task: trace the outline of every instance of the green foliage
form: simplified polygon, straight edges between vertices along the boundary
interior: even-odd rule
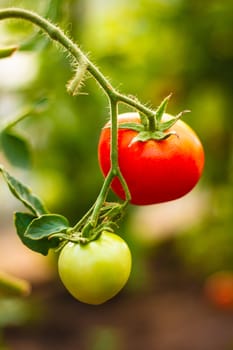
[[[49,214],[39,197],[33,194],[29,188],[12,176],[2,167],[0,167],[0,171],[10,190],[15,197],[24,204],[25,207],[31,211],[31,213],[23,213],[19,212],[15,213],[15,219],[14,221],[17,233],[23,244],[24,244],[29,248],[44,255],[47,255],[50,248],[54,248],[58,247],[60,240],[51,236],[60,232],[64,232],[69,228],[69,224],[66,218],[60,215],[54,214]]]

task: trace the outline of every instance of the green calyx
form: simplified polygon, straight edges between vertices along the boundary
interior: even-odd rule
[[[165,113],[168,102],[171,96],[171,94],[165,98],[161,103],[158,108],[149,115],[140,115],[141,124],[132,122],[122,123],[118,125],[118,128],[123,129],[130,129],[138,132],[138,136],[134,137],[131,143],[132,144],[138,141],[144,142],[149,140],[153,140],[160,141],[166,139],[172,135],[176,135],[176,131],[168,131],[181,117],[185,113],[190,111],[183,111],[173,118],[171,115],[171,119],[163,121],[163,116]]]
[[[100,215],[96,224],[91,220],[91,211],[84,221],[82,220],[73,227],[68,227],[64,230],[56,233],[56,232],[52,234],[48,237],[51,239],[57,238],[60,240],[60,244],[58,250],[62,248],[67,242],[73,242],[79,244],[87,244],[92,241],[98,239],[102,232],[105,231],[114,232],[114,230],[117,226],[117,222],[121,219],[124,214],[125,204],[121,204],[113,202],[105,202],[103,206],[100,211]]]

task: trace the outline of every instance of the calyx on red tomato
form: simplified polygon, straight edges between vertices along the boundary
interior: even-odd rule
[[[143,127],[139,113],[135,112],[121,114],[118,117],[118,161],[121,172],[128,186],[131,197],[131,203],[137,205],[145,205],[159,203],[173,200],[181,197],[188,193],[197,183],[202,173],[204,164],[204,151],[201,142],[196,134],[185,122],[178,120],[166,130],[165,137],[160,139],[154,139],[147,136],[143,139],[138,136],[140,131]],[[111,126],[109,121],[101,131],[98,148],[98,156],[100,167],[105,177],[108,174],[111,164],[110,160]],[[113,191],[122,199],[125,200],[125,194],[122,186],[117,176],[113,181],[111,186]],[[175,119],[170,115],[163,113],[160,123],[162,129],[162,125],[166,125],[168,120]],[[131,128],[126,126],[132,124],[140,126],[137,132],[137,127]],[[143,131],[139,135],[143,135]]]

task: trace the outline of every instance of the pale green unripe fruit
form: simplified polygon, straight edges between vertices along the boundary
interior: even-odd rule
[[[104,231],[97,240],[92,241],[86,244],[82,244],[70,242],[65,245],[60,254],[58,261],[58,269],[60,277],[64,285],[71,294],[77,299],[82,302],[95,305],[101,304],[115,296],[125,285],[129,277],[131,269],[131,254],[128,246],[124,240],[117,235],[110,232]]]

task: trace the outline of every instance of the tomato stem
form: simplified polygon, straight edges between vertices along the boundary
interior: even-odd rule
[[[76,223],[74,227],[72,227],[71,232],[71,233],[76,232],[80,230],[81,230],[81,229],[86,222],[87,220],[90,216],[93,211],[93,210],[95,206],[95,202],[92,206],[80,220]]]
[[[112,181],[114,176],[112,171],[110,171],[106,177],[104,181],[103,185],[95,203],[94,209],[92,214],[91,217],[91,221],[90,221],[93,227],[95,227],[96,226],[100,211],[106,199]]]
[[[96,202],[91,218],[91,222],[94,227],[96,226],[101,209],[106,199],[112,180],[117,176],[121,183],[125,192],[126,202],[130,202],[129,201],[131,197],[128,187],[120,170],[118,162],[118,126],[117,122],[118,110],[118,103],[115,96],[109,95],[110,105],[111,129],[111,147],[110,151],[111,167],[102,187],[99,195]]]
[[[148,131],[152,132],[156,130],[157,130],[156,121],[154,116],[150,117],[148,117],[148,122],[149,120],[148,127]]]
[[[118,105],[117,101],[113,98],[111,97],[109,98],[110,102],[110,108],[111,128],[111,148],[110,152],[111,162],[111,167],[110,171],[114,174],[115,172],[115,176],[118,172],[118,142],[117,127]]]

